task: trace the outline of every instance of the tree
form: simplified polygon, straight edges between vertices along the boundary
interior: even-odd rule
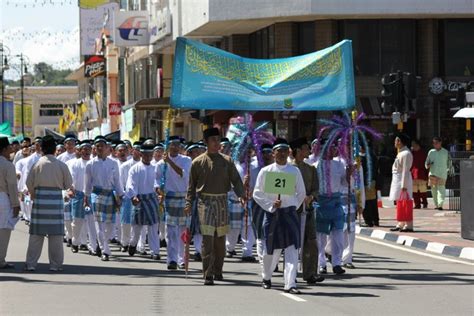
[[[60,85],[72,86],[77,85],[75,81],[68,80],[64,79],[73,71],[69,69],[60,70],[53,68],[53,66],[44,62],[39,63],[34,65],[32,69],[27,69],[32,75],[32,79],[30,84],[36,86],[62,86]],[[20,80],[6,80],[5,83],[11,86],[20,86]]]

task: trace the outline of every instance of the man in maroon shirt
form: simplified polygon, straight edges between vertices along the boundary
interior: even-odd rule
[[[413,164],[411,169],[411,173],[413,178],[413,196],[415,205],[414,209],[420,209],[423,203],[423,208],[427,208],[428,204],[427,199],[427,191],[428,171],[425,167],[425,163],[427,155],[427,153],[422,149],[418,140],[413,140],[412,143]]]

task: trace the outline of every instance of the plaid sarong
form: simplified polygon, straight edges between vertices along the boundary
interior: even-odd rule
[[[301,243],[300,238],[300,220],[299,215],[296,211],[296,207],[292,206],[291,207],[281,208],[277,209],[274,213],[266,212],[265,213],[263,225],[264,237],[268,254],[273,254],[274,249],[284,249],[292,245],[297,249],[299,248]]]
[[[114,197],[113,190],[103,189],[98,187],[94,187],[92,191],[91,198],[91,202],[92,208],[98,222],[115,223],[116,216],[115,207],[115,201]]]
[[[230,228],[229,224],[228,207],[228,199],[227,194],[200,194],[198,198],[198,202],[197,206],[198,210],[201,234],[207,236],[214,236],[216,232],[218,237],[224,236],[228,233]]]
[[[187,225],[187,218],[184,211],[186,200],[185,200],[187,192],[166,192],[165,203],[165,209],[166,213],[165,220],[167,225],[178,226],[183,226]]]
[[[158,205],[159,207],[158,199],[155,192],[147,194],[139,194],[138,197],[140,201],[138,205],[134,207],[132,215],[133,219],[132,224],[137,225],[153,225],[159,222],[158,215]]]
[[[73,219],[76,218],[83,219],[85,218],[84,197],[85,196],[83,192],[79,191],[75,191],[75,195],[70,201],[71,215]]]
[[[235,193],[232,192],[228,194],[228,202],[229,218],[230,228],[233,229],[241,229],[243,226],[244,210],[242,207],[240,202],[235,194]]]
[[[35,197],[32,210],[29,232],[32,235],[64,235],[64,204],[62,190],[57,188],[45,187],[37,187],[35,190]]]
[[[252,201],[252,223],[255,234],[257,239],[263,239],[264,235],[263,234],[263,224],[265,212],[253,199]]]
[[[125,196],[124,196],[122,200],[122,203],[120,211],[120,220],[121,224],[130,224],[132,223],[133,213],[132,215],[133,211],[134,208],[131,199]]]
[[[341,201],[341,195],[338,193],[334,193],[331,195],[318,195],[318,201],[316,204],[316,231],[322,233],[329,235],[332,230],[343,230],[344,226],[345,219],[344,212]]]

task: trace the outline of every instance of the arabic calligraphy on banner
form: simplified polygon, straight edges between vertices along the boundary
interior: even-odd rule
[[[351,42],[346,40],[326,49],[313,53],[301,56],[279,59],[271,59],[263,60],[244,58],[195,41],[184,38],[178,38],[176,47],[171,102],[171,107],[201,109],[265,110],[339,110],[352,108],[355,104],[355,95],[354,86]]]

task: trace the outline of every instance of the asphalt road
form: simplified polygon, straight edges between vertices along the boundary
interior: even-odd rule
[[[297,296],[284,296],[282,273],[276,273],[272,281],[273,289],[264,291],[260,286],[260,269],[258,264],[242,263],[237,259],[226,259],[224,280],[211,287],[202,286],[200,263],[191,262],[190,276],[186,280],[183,271],[168,272],[164,261],[156,262],[140,257],[128,257],[116,251],[109,262],[102,262],[97,258],[82,253],[72,254],[66,246],[64,272],[54,273],[48,271],[46,242],[37,272],[27,273],[22,271],[28,238],[26,226],[20,222],[12,235],[7,259],[16,265],[16,270],[0,270],[0,315],[150,315],[154,314],[179,315],[191,314],[196,315],[414,315],[474,315],[474,266],[442,260],[396,249],[359,239],[356,240],[355,268],[340,278],[328,273],[325,282],[314,286],[308,286],[300,280],[299,286],[304,294]]]

